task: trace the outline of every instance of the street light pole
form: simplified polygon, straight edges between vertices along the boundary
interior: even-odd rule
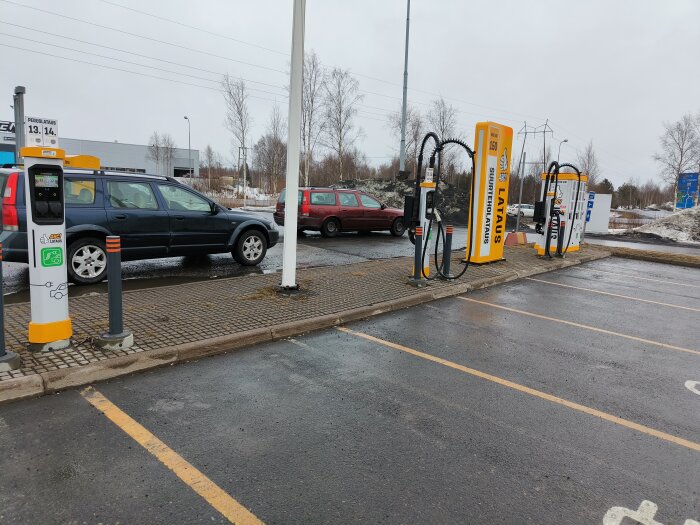
[[[184,116],[184,119],[187,120],[188,124],[188,155],[189,163],[188,167],[190,182],[192,178],[192,168],[191,145],[191,124],[190,120],[188,116]]]
[[[568,142],[568,139],[565,139],[561,141],[560,142],[558,150],[557,163],[559,163],[561,148],[562,144]]]
[[[21,163],[20,154],[21,148],[24,147],[24,95],[27,89],[23,86],[16,86],[14,91],[13,100],[13,104],[15,123],[15,161],[17,164]]]
[[[284,222],[283,257],[283,265],[281,287],[282,291],[299,290],[296,281],[296,262],[298,211],[299,163],[303,76],[305,9],[305,0],[294,0],[293,7],[293,21],[289,100],[288,125],[288,140],[286,170],[286,194]]]
[[[410,15],[410,0],[407,0],[407,9],[405,35],[405,57],[404,62],[403,85],[402,112],[401,121],[400,160],[399,171],[401,176],[405,170],[406,142],[406,124],[407,102],[407,82],[408,74],[407,70],[408,64],[409,35]]]

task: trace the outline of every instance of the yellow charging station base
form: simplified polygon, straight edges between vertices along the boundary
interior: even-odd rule
[[[36,323],[30,322],[28,329],[28,340],[30,344],[45,344],[53,341],[66,340],[72,338],[72,320],[70,318],[60,321],[45,323]]]

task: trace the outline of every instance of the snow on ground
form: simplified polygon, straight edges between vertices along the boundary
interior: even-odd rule
[[[640,227],[635,228],[631,231],[655,235],[667,239],[680,242],[696,242],[700,243],[700,207],[696,207],[689,209],[680,211],[659,219]]]

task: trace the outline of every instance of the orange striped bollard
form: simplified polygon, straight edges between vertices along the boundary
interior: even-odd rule
[[[423,268],[422,259],[423,231],[423,229],[420,225],[415,228],[415,242],[413,277],[409,282],[414,286],[421,286]]]
[[[454,231],[454,227],[451,225],[446,225],[446,234],[443,253],[443,268],[442,273],[447,279],[453,276],[450,274],[451,264],[452,239]]]
[[[106,241],[107,263],[108,291],[109,317],[109,331],[99,337],[97,343],[101,348],[109,350],[115,350],[127,348],[133,345],[133,335],[123,327],[122,281],[121,268],[121,245],[119,236],[107,236]]]

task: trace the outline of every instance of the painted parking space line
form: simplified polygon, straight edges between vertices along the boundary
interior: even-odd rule
[[[163,442],[92,387],[87,387],[79,393],[94,407],[101,412],[113,423],[160,461],[196,493],[231,522],[240,525],[263,525],[263,522],[201,472],[170,448]]]
[[[361,332],[344,327],[336,327],[336,329],[347,334],[433,362],[514,390],[566,407],[621,426],[695,451],[700,453],[700,443],[685,439],[623,418],[540,391],[485,372],[480,371],[469,367],[386,340]]]
[[[685,306],[662,302],[640,298],[593,289],[549,281],[542,279],[527,277],[526,280],[542,283],[550,285],[594,293],[629,300],[651,304],[668,307],[680,309],[697,312],[700,312],[700,308],[689,307]]]
[[[700,351],[651,340],[627,334],[617,332],[575,322],[543,315],[514,308],[504,306],[488,302],[466,297],[459,296],[458,299],[510,312],[559,323],[618,337],[636,341],[663,348],[692,354],[696,355],[700,355]]]
[[[598,272],[631,278],[637,280],[642,280],[680,286],[686,288],[690,287],[693,288],[700,288],[700,285],[689,283],[673,281],[644,277],[637,275],[633,275],[625,273],[603,270],[599,268],[579,267],[571,267],[566,270],[572,269],[571,270],[583,271],[590,275],[593,272]]]

